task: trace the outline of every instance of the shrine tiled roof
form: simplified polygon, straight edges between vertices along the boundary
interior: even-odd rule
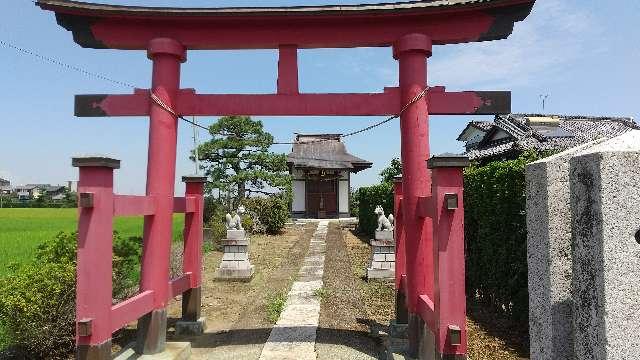
[[[349,170],[353,172],[357,172],[368,168],[372,166],[371,162],[357,157],[347,152],[345,144],[340,141],[340,136],[336,134],[321,134],[317,135],[298,135],[292,148],[292,152],[287,156],[287,161],[290,166],[297,168],[332,169],[333,170]]]
[[[611,138],[625,133],[631,130],[640,128],[632,118],[616,117],[575,116],[555,115],[524,114],[511,114],[507,115],[497,115],[490,127],[484,124],[486,135],[479,143],[468,146],[466,154],[472,160],[481,160],[497,158],[507,158],[527,150],[550,151],[560,151],[586,143],[601,138]],[[554,119],[557,123],[552,126],[537,125],[529,119],[546,118]]]

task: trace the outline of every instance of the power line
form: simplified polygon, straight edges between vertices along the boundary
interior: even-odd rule
[[[77,66],[66,63],[60,60],[49,57],[38,53],[32,50],[27,49],[16,45],[7,41],[0,39],[0,45],[4,46],[24,54],[32,56],[40,60],[42,60],[61,67],[70,70],[89,76],[102,80],[110,82],[122,86],[131,88],[135,88],[137,87],[129,83],[111,78],[101,74],[83,69]]]
[[[61,67],[65,69],[77,72],[81,74],[122,86],[135,89],[138,88],[135,85],[84,69],[78,66],[72,65],[51,57],[40,54],[32,50],[24,48],[7,41],[0,39],[0,45],[14,50],[26,55],[32,56],[38,59]],[[399,113],[379,122],[373,124],[364,128],[341,135],[340,138],[345,138],[369,131],[400,117],[410,106],[425,96],[426,93],[429,89],[428,85],[423,91],[418,94],[408,103],[404,106]],[[151,93],[152,100],[166,111],[170,113],[174,116],[198,128],[209,131],[209,128],[192,121],[177,113],[173,109],[167,105],[158,97],[155,94]],[[273,142],[272,145],[311,144],[332,141],[331,139],[318,139],[318,140],[303,142],[285,142],[281,141]]]

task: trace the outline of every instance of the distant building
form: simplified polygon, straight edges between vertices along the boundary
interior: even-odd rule
[[[520,114],[496,115],[493,122],[485,121],[471,121],[458,137],[459,141],[465,142],[466,154],[472,160],[483,162],[514,159],[527,150],[550,151],[560,151],[601,138],[612,138],[634,129],[640,129],[632,118],[553,115]]]
[[[293,193],[292,216],[296,218],[326,218],[349,217],[350,175],[371,167],[372,163],[352,155],[347,152],[345,144],[340,141],[340,134],[317,134],[315,135],[297,135],[291,152],[288,156],[287,160],[293,179]]]
[[[20,185],[13,188],[13,190],[19,200],[29,200],[37,198],[41,195],[41,191],[37,186],[33,185]]]
[[[67,192],[67,186],[56,185],[54,186],[48,186],[48,187],[44,189],[44,193],[48,196],[50,196],[52,200],[62,200],[64,199]]]
[[[2,178],[0,178],[0,195],[9,195],[12,193],[13,189],[11,185],[10,181]]]

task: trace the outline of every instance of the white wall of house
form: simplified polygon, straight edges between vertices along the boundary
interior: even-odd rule
[[[293,180],[293,195],[292,212],[302,212],[306,211],[305,207],[306,185],[305,181]]]
[[[349,180],[350,174],[348,171],[342,171],[341,178],[338,182],[338,198],[339,206],[338,213],[349,213],[349,188],[350,184]]]

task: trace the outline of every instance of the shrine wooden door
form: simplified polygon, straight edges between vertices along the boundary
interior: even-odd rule
[[[337,217],[338,213],[338,195],[337,193],[338,183],[336,178],[331,180],[308,180],[306,185],[307,193],[307,216],[311,218],[330,218]]]

